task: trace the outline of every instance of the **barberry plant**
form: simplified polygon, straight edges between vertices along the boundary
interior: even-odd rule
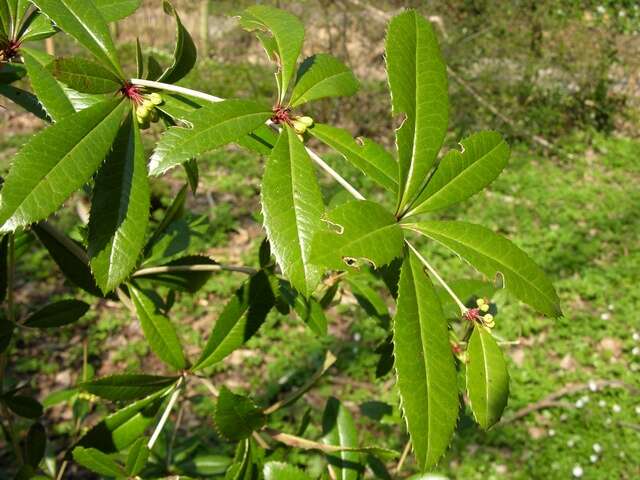
[[[432,25],[415,11],[402,12],[389,22],[386,39],[386,67],[394,117],[399,121],[394,154],[369,139],[357,139],[344,129],[313,121],[313,101],[355,94],[359,86],[354,74],[339,60],[322,52],[299,61],[306,31],[300,20],[285,11],[260,5],[248,8],[239,17],[240,26],[256,35],[274,66],[276,85],[272,106],[250,99],[225,99],[177,85],[197,63],[196,47],[174,7],[165,0],[164,11],[175,18],[177,31],[172,63],[164,67],[137,42],[135,72],[124,72],[107,23],[134,12],[140,0],[0,0],[0,93],[52,124],[33,136],[14,157],[0,192],[0,233],[1,295],[6,307],[0,324],[2,428],[15,460],[12,464],[19,478],[63,478],[72,461],[106,478],[154,478],[187,472],[189,452],[177,456],[162,434],[173,411],[189,404],[188,389],[200,383],[215,400],[212,426],[220,439],[236,445],[235,456],[212,471],[191,475],[232,479],[309,479],[311,475],[284,462],[289,448],[324,453],[330,479],[358,479],[368,466],[377,478],[391,478],[384,468],[399,452],[359,444],[355,420],[337,398],[326,399],[321,438],[312,439],[272,428],[273,414],[297,402],[331,367],[336,357],[329,351],[319,370],[303,385],[266,406],[210,380],[211,370],[258,332],[270,313],[297,315],[318,337],[327,335],[326,311],[340,289],[349,289],[388,315],[387,306],[361,280],[369,274],[383,278],[396,304],[387,342],[380,346],[379,377],[393,372],[410,442],[420,471],[433,468],[448,448],[462,408],[468,408],[485,430],[499,422],[508,400],[508,374],[500,343],[491,331],[500,317],[490,298],[500,287],[545,315],[560,317],[559,298],[543,272],[520,248],[483,226],[437,217],[445,208],[468,199],[489,185],[507,164],[510,148],[498,132],[478,132],[461,141],[460,148],[440,154],[448,127],[447,71]],[[41,403],[27,393],[37,386],[17,384],[11,377],[12,348],[24,330],[61,328],[80,319],[91,306],[77,299],[61,300],[31,313],[29,304],[15,304],[16,265],[36,239],[49,253],[69,282],[96,298],[119,302],[139,323],[151,350],[164,363],[164,370],[94,378],[87,363],[75,387],[46,400],[47,407],[59,401],[72,405],[75,428],[48,446]],[[185,213],[185,200],[199,187],[198,156],[233,142],[266,161],[260,188],[265,237],[254,266],[221,264],[196,250],[206,246],[206,220]],[[171,310],[176,294],[195,295],[217,271],[231,271],[246,276],[217,319],[200,354],[190,359],[172,322]],[[453,251],[483,275],[487,281],[447,283],[421,251],[426,242],[435,242]],[[333,150],[379,187],[378,200],[367,199],[306,144],[311,137]],[[62,232],[50,219],[79,188],[91,193],[90,215],[79,235]],[[185,169],[188,182],[161,215],[151,216],[150,177],[161,177],[176,166]],[[89,55],[55,58],[24,44],[61,32],[74,38]],[[354,198],[328,208],[315,172],[318,167],[344,187]],[[164,131],[148,159],[143,148],[142,132],[157,121]],[[88,414],[99,399],[114,402],[114,412],[88,425]],[[31,93],[14,85],[28,77]]]

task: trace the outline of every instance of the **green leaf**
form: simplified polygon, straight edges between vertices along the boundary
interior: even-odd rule
[[[175,8],[169,1],[165,0],[163,3],[164,12],[168,15],[172,15],[176,23],[176,39],[172,65],[163,72],[158,81],[166,83],[174,83],[182,79],[191,71],[197,60],[197,52],[196,47],[191,36],[184,26]]]
[[[154,421],[167,395],[173,389],[169,387],[141,400],[135,402],[109,415],[87,432],[77,444],[85,447],[94,447],[108,453],[121,451],[134,443]]]
[[[76,286],[95,296],[101,297],[102,293],[97,286],[89,268],[87,254],[83,247],[70,238],[45,223],[34,225],[32,228],[38,238],[48,251],[67,279]]]
[[[97,283],[104,293],[112,291],[126,279],[137,264],[139,256],[144,246],[150,207],[150,190],[147,172],[145,152],[137,123],[131,113],[122,126],[107,159],[96,176],[89,225],[88,245],[91,267]]]
[[[25,463],[35,468],[39,465],[44,456],[47,441],[45,428],[39,423],[33,423],[28,431],[25,444]]]
[[[11,231],[43,219],[53,213],[68,197],[88,180],[104,159],[116,135],[128,103],[119,98],[100,103],[63,119],[34,136],[14,157],[13,164],[0,194],[0,231]]]
[[[35,95],[25,90],[9,85],[0,84],[0,95],[4,96],[28,112],[48,123],[49,119],[47,113],[44,109]]]
[[[31,42],[45,39],[54,35],[58,31],[47,17],[35,9],[29,16],[21,28],[20,39],[23,44],[26,42]],[[21,47],[21,52],[23,51]]]
[[[279,92],[279,103],[283,103],[290,83],[294,76],[297,60],[300,54],[304,38],[304,26],[297,17],[285,11],[264,5],[255,5],[245,10],[240,16],[240,23],[243,28],[249,31],[259,30],[258,36],[271,60],[277,64],[276,78]],[[261,32],[268,32],[269,36]]]
[[[319,99],[331,97],[350,96],[355,94],[359,87],[359,83],[349,68],[333,56],[326,54],[317,54],[304,60],[298,70],[296,82],[291,95],[290,104],[292,108]]]
[[[156,247],[156,243],[164,237],[169,235],[175,231],[176,222],[179,221],[184,214],[184,207],[188,191],[187,185],[184,185],[178,192],[172,202],[166,210],[162,219],[151,236],[145,247],[144,254],[146,258]],[[164,253],[160,255],[157,254],[152,256],[162,258],[168,255]],[[189,233],[191,232],[190,224],[186,226]]]
[[[146,465],[150,452],[149,448],[147,446],[148,439],[146,437],[142,437],[132,445],[128,453],[125,468],[126,471],[129,476],[135,476],[139,474]]]
[[[2,403],[14,413],[22,418],[34,419],[42,416],[43,410],[42,406],[36,399],[23,395],[16,395],[12,393],[7,393],[0,397],[0,402]]]
[[[40,62],[36,52],[26,48],[22,48],[21,53],[26,67],[29,73],[29,78],[31,82],[32,88],[44,108],[53,121],[57,121],[75,113],[75,109],[66,94],[63,88],[46,68],[46,65]]]
[[[207,248],[207,242],[210,238],[210,230],[209,219],[205,216],[193,217],[189,216],[185,218],[180,218],[170,223],[164,230],[164,231],[153,244],[147,253],[147,257],[143,263],[144,266],[159,265],[164,265],[173,261],[184,259],[187,263],[189,260],[189,255],[193,252],[198,252]]]
[[[460,142],[463,151],[453,150],[447,153],[440,163],[431,179],[406,216],[419,214],[445,208],[471,197],[496,179],[507,164],[510,153],[509,147],[500,134],[490,131],[475,134]]]
[[[134,287],[130,286],[129,288],[132,300],[146,338],[151,348],[160,359],[177,370],[181,370],[186,368],[187,364],[179,339],[173,326],[167,317],[158,312],[152,300],[143,292]]]
[[[559,299],[552,284],[543,272],[528,255],[508,240],[484,227],[466,222],[450,221],[426,221],[404,226],[441,243],[468,261],[471,265],[490,279],[502,278],[505,288],[520,300],[530,305],[537,310],[551,317],[562,317]]]
[[[306,296],[312,292],[321,276],[320,270],[310,263],[311,238],[322,228],[321,217],[324,210],[323,201],[313,166],[303,144],[298,138],[293,129],[287,126],[283,131],[266,164],[262,185],[262,204],[264,216],[264,223],[271,246],[272,251],[286,278],[290,281],[294,288]]]
[[[156,108],[172,119],[176,124],[189,125],[188,119],[194,111],[210,104],[210,102],[194,98],[189,98],[181,95],[163,93],[164,103]],[[274,129],[266,125],[261,125],[252,132],[235,140],[237,144],[252,151],[261,155],[269,155],[277,140],[278,136]]]
[[[338,446],[345,448],[357,448],[357,432],[353,418],[350,412],[334,397],[330,397],[326,404],[322,419],[323,441],[326,444]],[[328,457],[329,467],[332,472],[332,478],[339,480],[355,480],[359,478],[362,467],[360,463],[361,459],[361,455],[354,451],[338,451]]]
[[[266,422],[266,417],[258,407],[247,397],[235,394],[224,386],[220,390],[214,417],[214,421],[219,433],[224,437],[232,441],[238,441],[249,438],[253,432],[260,429]]]
[[[122,467],[118,464],[108,455],[96,449],[92,448],[76,447],[73,451],[73,458],[77,463],[98,474],[117,478],[126,477],[126,473]]]
[[[127,17],[134,13],[139,8],[142,3],[142,0],[94,0],[96,6],[99,11],[106,22],[113,22]]]
[[[88,2],[84,0],[32,0],[35,5],[45,14],[62,30],[73,37],[86,48],[103,64],[111,69],[119,78],[124,79],[125,77],[117,57],[116,49],[113,43],[107,24],[100,11],[93,2]]]
[[[256,129],[269,119],[272,113],[269,109],[262,105],[254,102],[241,100],[228,100],[213,104],[209,104],[193,112],[186,120],[192,124],[192,128],[172,127],[163,135],[150,160],[150,175],[160,175],[175,166],[188,161],[192,158],[224,145],[235,141]]]
[[[408,11],[395,16],[389,24],[386,41],[386,56],[388,80],[391,93],[393,115],[405,117],[402,126],[395,132],[398,149],[400,180],[398,211],[402,212],[420,192],[435,161],[446,134],[448,122],[448,87],[446,73],[446,66],[442,58],[435,33],[431,24],[415,11]]]
[[[9,84],[17,81],[23,78],[27,75],[27,71],[25,67],[19,64],[15,64],[3,63],[0,69],[0,84]]]
[[[312,480],[304,472],[293,466],[282,462],[270,461],[264,465],[263,472],[265,480]]]
[[[459,405],[455,365],[449,342],[448,326],[435,290],[420,261],[415,254],[411,253],[404,261],[401,273],[397,310],[394,320],[394,345],[395,367],[402,408],[418,464],[421,470],[434,466],[446,450],[456,426]]]
[[[275,300],[268,276],[262,270],[254,275],[238,289],[229,301],[215,324],[207,343],[193,369],[194,371],[203,369],[221,361],[255,334],[263,323],[274,304]]]
[[[363,200],[355,200],[343,204],[326,213],[323,219],[324,227],[316,233],[312,241],[309,261],[314,264],[337,270],[344,270],[348,267],[354,267],[358,268],[364,264],[372,264],[375,268],[391,263],[394,258],[401,256],[404,242],[403,232],[393,215],[377,203]]]
[[[467,391],[472,411],[476,420],[482,428],[487,429],[498,422],[507,404],[509,392],[509,377],[505,361],[501,350],[489,331],[483,327],[476,326],[471,336],[467,350],[468,360],[466,371]]]
[[[25,320],[23,324],[28,327],[37,328],[51,328],[63,326],[75,322],[85,315],[90,307],[87,303],[76,300],[63,300],[47,305],[30,316]]]
[[[0,25],[2,28],[0,38],[4,37],[8,39],[12,37],[13,22],[12,13],[9,4],[9,0],[0,0]]]
[[[161,272],[143,276],[137,277],[139,279],[145,279],[157,284],[164,285],[179,291],[185,291],[191,293],[195,293],[201,289],[211,277],[212,271],[195,270],[191,271],[173,271]],[[164,267],[171,267],[212,266],[218,263],[208,257],[199,255],[185,256],[161,266]]]
[[[82,93],[97,94],[116,93],[122,88],[122,81],[107,68],[96,62],[87,59],[76,57],[59,57],[48,65],[48,69],[54,76],[58,80],[72,89]]]
[[[396,194],[398,189],[398,165],[394,158],[383,147],[369,139],[355,139],[345,130],[324,124],[316,124],[306,131],[341,154],[344,158],[370,178],[391,193]]]
[[[77,386],[90,393],[99,397],[114,401],[125,401],[136,400],[145,397],[163,389],[175,383],[179,377],[172,377],[141,374],[121,374],[104,377],[88,382],[81,383]]]

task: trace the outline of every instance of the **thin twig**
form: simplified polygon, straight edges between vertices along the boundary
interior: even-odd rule
[[[438,273],[429,263],[419,252],[412,244],[406,241],[406,243],[409,247],[416,255],[421,262],[429,271],[443,287],[456,303],[460,309],[463,316],[467,312],[467,308],[449,286],[442,278]]]
[[[410,452],[411,448],[411,440],[408,440],[404,448],[401,456],[395,469],[396,475],[399,475],[402,469],[407,457]]]
[[[152,450],[154,445],[163,429],[166,422],[170,414],[182,391],[181,385],[182,387],[183,378],[181,377],[176,384],[174,392],[172,394],[160,420],[157,425],[147,445],[148,449]]]
[[[238,266],[218,264],[198,264],[196,265],[185,265],[165,266],[151,267],[142,269],[135,272],[132,276],[135,277],[141,277],[164,273],[195,272],[211,272],[228,271],[248,274],[249,275],[255,274],[257,270],[253,268],[244,266]]]
[[[542,399],[534,403],[532,403],[518,410],[512,415],[504,419],[500,423],[505,424],[513,422],[527,416],[532,412],[548,408],[557,407],[571,408],[572,404],[558,401],[561,397],[577,393],[586,390],[599,390],[605,388],[621,388],[626,389],[635,394],[640,393],[639,389],[633,386],[617,380],[593,380],[586,383],[570,384],[562,388]]]

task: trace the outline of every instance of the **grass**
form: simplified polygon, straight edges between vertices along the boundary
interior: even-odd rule
[[[507,348],[511,379],[511,395],[506,417],[569,384],[616,380],[639,388],[640,348],[640,293],[636,286],[640,262],[640,243],[638,142],[624,138],[575,136],[561,140],[562,152],[555,158],[543,158],[516,144],[509,167],[490,189],[464,204],[441,213],[440,217],[464,219],[482,224],[507,235],[530,254],[555,281],[566,316],[556,320],[543,318],[500,292],[494,299],[499,307],[495,333],[518,344]],[[327,348],[338,354],[338,362],[305,400],[275,417],[273,425],[294,433],[309,410],[311,421],[305,435],[317,439],[324,401],[331,395],[339,397],[355,414],[363,444],[375,444],[401,451],[407,441],[391,376],[375,379],[376,348],[388,333],[380,321],[353,304],[353,296],[344,291],[341,304],[329,309],[330,335],[319,339],[299,320],[274,314],[246,347],[210,371],[215,383],[254,393],[258,402],[268,404],[284,391],[301,384],[319,365]],[[437,470],[450,478],[570,478],[581,471],[583,479],[640,477],[640,400],[625,388],[587,389],[561,398],[564,407],[540,410],[484,433],[474,426],[469,412],[463,412],[451,449]],[[90,367],[101,375],[116,371],[162,368],[150,353],[130,315],[110,302],[103,302],[76,326],[61,330],[43,344],[41,335],[29,334],[19,340],[20,355],[16,355],[15,378],[30,381],[44,392],[74,385],[82,360],[84,339],[87,343]],[[207,251],[218,260],[255,265],[261,235],[258,196],[263,161],[232,149],[209,154],[200,161],[203,188],[190,202],[189,209],[208,218]],[[242,283],[242,275],[217,273],[196,298],[180,295],[171,315],[192,357],[196,356],[226,298]],[[70,289],[59,282],[54,264],[35,246],[20,260],[20,279],[37,282],[37,290],[25,282],[18,293],[25,313],[52,299],[68,296]],[[215,471],[233,452],[216,438],[210,420],[212,402],[196,388],[188,427],[190,435],[201,435],[204,441],[194,446],[179,440],[176,454],[193,457]],[[466,278],[475,274],[454,256],[431,244],[421,245],[439,271],[448,279]],[[321,456],[279,451],[274,454],[308,466],[309,472],[319,474],[325,468]],[[331,163],[367,195],[381,195],[338,158],[330,156]],[[339,187],[322,177],[326,202],[335,203],[345,198]],[[70,421],[59,421],[61,412],[53,409],[48,418],[57,418],[57,432],[70,431]],[[25,137],[3,138],[0,151],[16,148]],[[409,475],[416,468],[409,457],[401,475]],[[68,210],[57,221],[71,226],[72,216]],[[168,190],[165,180],[153,186],[158,191]]]

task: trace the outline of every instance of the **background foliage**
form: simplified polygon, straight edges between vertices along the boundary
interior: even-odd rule
[[[565,317],[559,320],[543,319],[517,303],[501,304],[497,333],[518,343],[509,348],[512,396],[506,418],[568,385],[584,385],[584,390],[568,391],[553,409],[541,409],[484,434],[463,417],[452,450],[441,464],[442,473],[454,478],[563,478],[580,473],[585,479],[604,475],[631,479],[638,474],[638,396],[610,381],[637,385],[639,295],[634,291],[633,274],[640,267],[638,233],[633,207],[640,199],[634,186],[640,147],[632,137],[637,132],[637,60],[630,54],[637,45],[638,13],[632,2],[593,3],[585,8],[584,2],[436,2],[417,5],[425,14],[438,16],[445,30],[438,31],[450,66],[476,93],[451,80],[453,126],[447,146],[455,146],[455,140],[483,126],[508,131],[517,142],[507,172],[468,209],[450,210],[451,218],[471,220],[509,235],[554,278],[565,306]],[[388,314],[352,307],[357,299],[344,290],[345,302],[330,313],[329,338],[320,341],[288,317],[271,316],[265,332],[237,351],[214,378],[237,389],[260,392],[256,400],[267,404],[281,390],[301,383],[323,360],[321,353],[328,346],[340,359],[319,389],[307,397],[310,414],[318,425],[325,397],[332,394],[342,399],[360,428],[361,443],[376,443],[401,451],[406,440],[400,430],[395,392],[390,383],[374,383],[372,368],[378,360],[373,351],[385,339],[378,322]],[[40,336],[21,338],[14,376],[39,388],[50,420],[64,433],[74,430],[74,416],[64,405],[45,395],[75,385],[80,371],[83,379],[131,369],[158,368],[136,326],[107,299],[80,322],[43,343]],[[362,91],[353,100],[327,100],[321,106],[327,121],[337,119],[353,132],[384,142],[392,138],[381,52],[370,51],[371,45],[382,48],[384,22],[375,17],[395,10],[400,3],[376,2],[375,10],[355,8],[352,3],[297,4],[284,5],[317,25],[305,49],[331,51],[345,60],[364,82]],[[196,245],[206,239],[208,253],[227,262],[251,263],[259,248],[260,220],[254,214],[257,211],[257,182],[263,167],[234,148],[205,157],[213,167],[201,169],[204,189],[188,200],[191,213],[207,215],[202,237],[193,239]],[[211,6],[208,56],[183,83],[222,96],[270,95],[270,75],[251,36],[234,27],[225,30],[225,21],[212,15],[229,12],[229,5],[217,2]],[[223,273],[203,287],[206,293],[195,306],[188,297],[177,296],[180,335],[198,346],[221,309],[220,300],[237,288],[237,278]],[[174,457],[191,459],[183,468],[221,468],[225,459],[205,454],[218,441],[197,417],[182,419]],[[31,246],[30,263],[20,265],[19,276],[47,286],[34,290],[25,285],[19,292],[19,302],[36,308],[69,289],[49,273],[57,269],[43,253]],[[160,15],[152,4],[118,26],[118,36],[125,42],[140,34],[160,51],[173,41],[142,28]],[[39,125],[26,116],[2,111],[4,167],[18,145]],[[176,2],[186,22],[197,33],[199,2]],[[152,183],[157,220],[160,220],[166,189],[176,187]],[[304,404],[281,419],[283,426],[299,422],[305,415]],[[450,276],[450,256],[443,251],[434,251],[439,269]],[[60,214],[58,223],[68,229],[76,224],[76,211]],[[198,433],[205,439],[197,445],[181,444],[182,433]],[[193,392],[204,413],[212,410],[202,392]],[[493,105],[507,121],[479,104],[477,94]],[[56,36],[57,53],[77,48]],[[324,180],[321,182],[326,195],[337,193],[339,188]],[[413,470],[412,460],[404,467],[402,476]],[[533,134],[554,145],[546,149]],[[132,59],[132,45],[122,57]],[[358,174],[349,176],[358,187]],[[593,49],[580,48],[588,40]]]

